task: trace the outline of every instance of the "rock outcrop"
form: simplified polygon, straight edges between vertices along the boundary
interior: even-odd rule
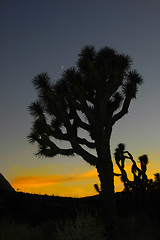
[[[11,185],[0,172],[0,190],[14,191],[15,191],[13,187]]]

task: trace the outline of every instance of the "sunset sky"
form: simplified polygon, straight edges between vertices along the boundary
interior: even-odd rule
[[[63,71],[68,67],[75,66],[78,54],[84,45],[91,44],[95,46],[97,50],[105,46],[113,47],[120,53],[128,54],[133,60],[133,66],[143,77],[144,83],[139,89],[136,100],[132,101],[128,114],[114,126],[111,141],[112,156],[118,143],[125,143],[127,150],[131,152],[137,160],[141,154],[149,154],[148,176],[153,179],[153,174],[160,171],[160,13],[160,0],[136,0],[132,1],[124,0],[45,0],[0,0],[0,29],[1,33],[0,46],[0,79],[1,83],[0,94],[0,171],[15,189],[27,192],[56,195],[78,197],[91,195],[96,193],[93,186],[98,180],[96,170],[90,166],[78,156],[70,158],[57,156],[53,159],[41,158],[34,156],[37,146],[29,144],[26,137],[29,133],[33,120],[28,111],[28,105],[37,98],[37,94],[33,87],[32,82],[33,77],[46,70],[54,82],[59,79]],[[115,182],[117,191],[122,189],[122,183],[116,177]]]

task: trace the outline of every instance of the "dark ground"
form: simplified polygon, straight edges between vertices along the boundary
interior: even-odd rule
[[[100,198],[98,195],[90,197],[80,198],[61,197],[55,196],[41,195],[18,192],[4,191],[0,191],[0,225],[3,218],[8,218],[17,224],[23,224],[32,227],[40,226],[44,223],[54,222],[58,222],[64,219],[70,218],[75,219],[82,212],[97,212],[99,218],[101,215],[101,203]],[[139,229],[143,227],[143,231],[145,231],[144,229],[151,225],[151,231],[155,230],[155,226],[160,229],[160,191],[152,191],[152,192],[145,194],[145,198],[140,195],[136,196],[136,198],[134,194],[127,195],[124,193],[116,193],[116,198],[118,214],[120,221],[123,219],[123,226],[120,228],[127,228],[127,220],[131,221],[130,228],[132,228],[132,224],[135,220],[135,215],[137,219],[138,217],[138,222],[136,226]],[[157,231],[155,239],[160,239],[159,230]],[[122,237],[121,239],[128,239]],[[141,239],[139,238],[132,238],[135,239]],[[146,224],[146,218],[148,222]]]
[[[89,197],[79,198],[64,197],[43,195],[25,193],[21,192],[0,191],[0,217],[9,216],[15,220],[18,221],[31,224],[36,224],[42,221],[49,219],[54,220],[61,219],[68,216],[72,217],[76,216],[77,212],[82,211],[90,211],[94,210],[101,211],[101,202],[99,196],[97,195]],[[153,192],[144,198],[139,197],[135,198],[132,194],[128,195],[122,192],[120,193],[116,193],[116,198],[118,213],[120,215],[126,215],[142,213],[147,213],[151,218],[160,219],[160,192]]]

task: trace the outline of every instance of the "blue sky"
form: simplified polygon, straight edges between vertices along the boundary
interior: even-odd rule
[[[93,44],[97,50],[102,47],[107,46],[114,48],[119,52],[127,54],[133,58],[133,69],[137,69],[144,79],[144,84],[140,87],[137,95],[137,99],[132,102],[129,113],[114,126],[111,142],[111,148],[113,152],[118,143],[122,142],[126,144],[128,150],[137,156],[145,153],[149,155],[151,168],[156,172],[160,172],[160,96],[159,92],[160,88],[160,45],[160,17],[159,13],[160,9],[160,2],[157,0],[137,0],[133,1],[121,0],[96,0],[92,1],[86,0],[77,1],[67,0],[48,0],[44,1],[40,0],[2,0],[0,3],[0,21],[1,39],[0,50],[1,54],[0,63],[1,67],[0,74],[1,87],[0,98],[0,122],[1,120],[0,129],[1,135],[0,144],[1,152],[0,157],[1,165],[0,172],[10,179],[25,174],[30,171],[34,173],[34,169],[41,169],[48,164],[48,175],[53,167],[53,175],[56,168],[58,174],[65,173],[71,174],[77,170],[82,172],[90,168],[79,158],[65,159],[59,156],[54,159],[42,159],[36,158],[33,154],[36,150],[36,145],[33,146],[28,143],[26,138],[31,128],[33,119],[30,116],[27,108],[30,103],[36,99],[36,94],[31,81],[33,77],[46,70],[51,77],[55,81],[59,78],[62,72],[62,65],[65,69],[76,64],[78,54],[82,47],[87,44]],[[60,168],[65,163],[65,169]],[[47,175],[47,169],[44,174]]]

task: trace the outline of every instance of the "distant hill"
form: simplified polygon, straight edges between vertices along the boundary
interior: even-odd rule
[[[0,172],[0,190],[14,191],[15,191],[13,187],[11,185]]]

